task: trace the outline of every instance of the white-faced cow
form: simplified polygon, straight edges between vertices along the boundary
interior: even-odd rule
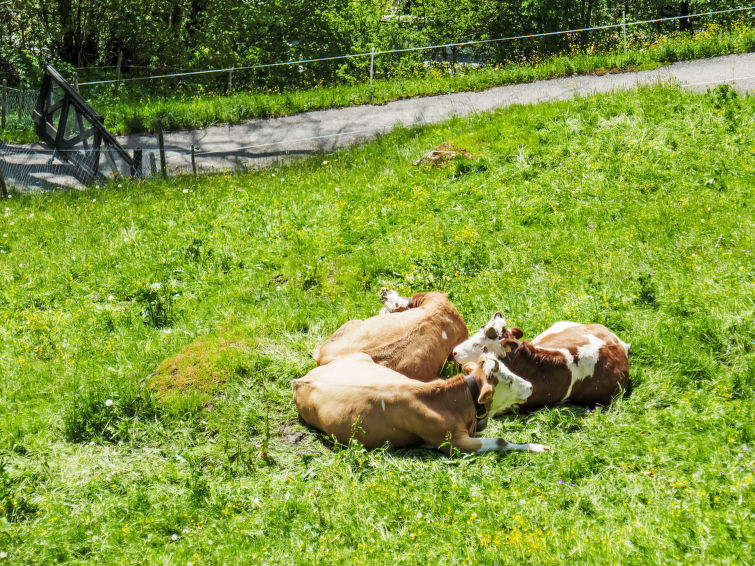
[[[374,362],[394,370],[408,377],[422,381],[429,381],[437,378],[444,363],[450,356],[454,346],[468,337],[467,327],[457,310],[443,292],[428,292],[415,294],[410,298],[401,297],[396,292],[383,288],[381,292],[381,299],[384,305],[381,314],[365,320],[352,320],[341,326],[313,355],[319,365],[324,365],[352,353],[361,352],[368,354]]]
[[[558,322],[529,342],[520,340],[524,333],[517,327],[508,328],[502,314],[497,312],[483,328],[453,350],[453,358],[461,364],[478,358],[484,352],[494,353],[513,372],[527,380],[533,385],[533,393],[521,407],[526,410],[567,402],[579,405],[607,405],[616,394],[628,386],[628,358],[629,346],[601,324],[580,324],[566,321]]]
[[[374,362],[366,353],[351,354],[314,369],[305,376],[292,382],[295,403],[303,420],[345,445],[354,437],[370,450],[388,444],[394,448],[417,446],[428,444],[449,453],[451,446],[465,452],[475,453],[513,451],[543,452],[549,447],[538,444],[512,444],[501,438],[476,438],[479,420],[486,418],[487,414],[523,402],[532,392],[531,385],[511,372],[492,355],[484,355],[475,363],[464,364],[464,373],[446,380],[439,379],[429,382],[413,380]]]

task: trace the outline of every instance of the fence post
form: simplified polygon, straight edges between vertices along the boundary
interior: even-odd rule
[[[232,89],[233,69],[231,69],[228,74],[227,93],[228,94],[230,94]]]
[[[143,152],[141,148],[135,148],[133,152],[133,164],[129,175],[133,178],[134,177],[143,178]]]
[[[164,179],[167,179],[167,168],[165,152],[163,131],[162,122],[158,120],[157,124],[159,149],[160,155],[160,159],[161,173]]]
[[[626,28],[626,17],[625,10],[623,10],[622,13],[622,22],[623,36],[624,50],[625,54],[627,53],[627,49]]]
[[[375,49],[373,45],[371,49],[370,64],[370,91],[372,91],[373,86],[374,64],[374,59]]]
[[[74,72],[73,75],[73,86],[74,88],[78,93],[79,89],[79,77],[77,72]]]
[[[3,79],[2,84],[2,93],[1,116],[1,121],[0,128],[5,129],[6,125],[7,101],[7,79]]]
[[[156,158],[154,152],[150,152],[149,154],[150,166],[151,176],[155,176],[157,175],[157,171]]]
[[[121,74],[122,54],[123,56],[122,50],[120,50],[118,56],[116,68],[116,81],[114,89],[114,94],[117,94],[119,89],[119,85],[121,78]]]
[[[191,146],[191,161],[193,174],[195,175],[197,174],[195,158],[195,146],[193,143]]]
[[[1,192],[3,198],[8,198],[8,193],[4,178],[3,171],[2,173],[2,168],[0,168],[0,194]]]

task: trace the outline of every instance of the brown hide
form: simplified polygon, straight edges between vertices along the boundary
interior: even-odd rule
[[[530,410],[546,406],[553,406],[563,402],[586,406],[599,404],[608,405],[613,396],[628,386],[628,356],[623,343],[607,328],[598,324],[571,326],[553,334],[544,333],[534,339],[537,344],[522,342],[511,360],[505,363],[512,372],[533,383],[533,392],[529,399],[520,407],[524,410]],[[569,368],[564,354],[554,350],[566,350],[571,354],[574,364],[579,364],[579,348],[590,344],[588,334],[605,342],[598,350],[598,359],[588,376],[575,381],[569,393],[569,388],[572,383],[572,372]]]
[[[459,313],[444,293],[438,292],[416,293],[411,300],[411,308],[404,311],[375,316],[365,320],[353,320],[344,324],[321,346],[317,359],[318,365],[324,365],[349,354],[357,352],[366,353],[377,363],[416,380],[429,381],[436,378],[454,346],[469,337],[467,327]]]
[[[449,434],[452,438],[467,438],[475,435],[477,422],[472,397],[462,376],[425,383],[405,377],[390,369],[374,363],[367,355],[357,353],[349,355],[314,369],[305,376],[292,382],[295,403],[304,421],[334,437],[342,444],[347,444],[351,438],[357,439],[368,449],[383,446],[386,442],[395,448],[421,445],[425,442],[437,447],[444,443]],[[475,376],[479,386],[483,386],[484,377]]]

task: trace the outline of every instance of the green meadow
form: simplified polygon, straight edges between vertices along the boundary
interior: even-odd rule
[[[662,86],[534,106],[521,106],[422,128],[402,128],[361,147],[250,173],[129,182],[84,190],[11,195],[0,208],[0,564],[596,564],[747,564],[755,561],[755,352],[753,228],[755,173],[755,98],[721,87],[702,95]],[[473,330],[498,310],[531,338],[558,320],[603,323],[631,345],[631,388],[608,407],[563,406],[494,419],[483,435],[551,445],[548,454],[445,455],[426,449],[364,451],[357,443],[338,446],[299,421],[289,383],[315,366],[310,352],[346,320],[376,315],[383,285],[407,294],[430,289],[445,290]],[[425,152],[446,143],[469,154],[435,165],[413,165]]]

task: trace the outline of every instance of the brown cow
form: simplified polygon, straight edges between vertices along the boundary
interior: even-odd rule
[[[489,323],[474,335],[454,349],[453,356],[457,362],[464,363],[474,359],[484,352],[494,353],[513,372],[533,384],[533,394],[521,407],[526,410],[567,402],[579,405],[607,405],[615,395],[628,386],[628,354],[630,345],[625,343],[603,325],[597,324],[581,324],[565,321],[558,322],[529,342],[520,342],[523,332],[515,326],[508,330],[501,313],[496,313]]]
[[[396,292],[383,288],[380,293],[384,307],[380,314],[365,320],[352,320],[341,326],[313,355],[319,365],[324,365],[352,353],[361,352],[368,354],[374,362],[394,370],[408,377],[422,381],[429,381],[437,378],[444,363],[450,356],[454,346],[468,337],[467,327],[457,310],[443,292],[432,292],[418,293],[409,298],[400,297]]]
[[[295,403],[304,421],[346,445],[354,437],[370,450],[388,444],[395,448],[428,444],[449,453],[451,445],[464,452],[481,453],[489,451],[545,451],[549,447],[538,444],[512,444],[501,438],[475,438],[479,421],[487,416],[488,412],[515,405],[528,397],[532,389],[528,383],[512,373],[491,354],[482,355],[477,363],[465,364],[464,373],[447,380],[439,379],[426,383],[408,378],[388,368],[374,363],[368,354],[356,353],[315,368],[302,378],[292,381]]]

